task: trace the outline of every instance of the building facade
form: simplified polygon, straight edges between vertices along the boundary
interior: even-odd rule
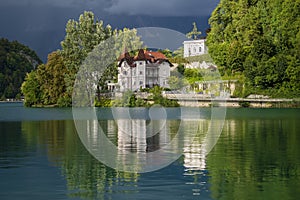
[[[208,53],[207,48],[205,44],[206,39],[198,39],[200,40],[196,40],[184,41],[184,57],[196,56]]]
[[[159,52],[154,52],[143,50],[139,50],[138,55],[133,57],[126,53],[122,55],[119,59],[118,72],[118,87],[121,92],[129,90],[132,91],[137,91],[141,88],[150,88],[156,85],[163,87],[169,87],[168,83],[168,79],[170,76],[170,67],[173,66],[163,54]]]

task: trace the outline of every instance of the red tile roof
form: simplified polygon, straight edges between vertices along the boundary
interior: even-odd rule
[[[128,64],[132,67],[135,67],[134,62],[135,61],[142,61],[146,60],[151,62],[152,63],[158,62],[161,63],[164,61],[170,63],[170,66],[173,66],[168,60],[164,54],[160,52],[154,52],[140,49],[137,55],[133,57],[129,55],[129,53],[128,52],[124,53],[120,56],[118,60],[120,61],[119,67],[120,67],[122,62],[126,60]]]

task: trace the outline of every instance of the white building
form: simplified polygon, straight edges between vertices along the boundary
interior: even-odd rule
[[[206,39],[198,39],[200,40],[196,40],[184,41],[184,57],[196,56],[204,54],[207,54],[207,48],[205,44]]]
[[[138,55],[133,57],[126,53],[122,55],[119,59],[118,76],[118,84],[120,91],[128,91],[126,90],[136,91],[142,88],[150,88],[156,85],[163,87],[168,87],[168,79],[170,75],[170,67],[173,66],[163,54],[159,52],[154,52],[143,50],[139,50]]]

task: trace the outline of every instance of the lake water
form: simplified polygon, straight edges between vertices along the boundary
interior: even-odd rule
[[[0,103],[0,199],[52,199],[187,199],[207,200],[224,199],[273,199],[295,200],[300,198],[300,109],[228,109],[223,130],[216,144],[210,153],[205,156],[202,152],[202,142],[211,121],[210,116],[210,109],[200,109],[201,117],[196,120],[182,120],[177,117],[181,113],[171,109],[166,111],[170,115],[157,135],[149,135],[151,130],[161,126],[162,120],[151,120],[140,117],[133,119],[115,119],[111,114],[109,109],[96,109],[96,113],[101,113],[102,118],[98,121],[110,142],[123,149],[122,154],[155,152],[173,139],[181,125],[184,135],[174,148],[181,148],[182,154],[179,158],[166,167],[146,173],[141,173],[118,171],[103,164],[90,154],[81,141],[73,121],[72,110],[68,108],[24,108],[20,103]],[[138,141],[133,134],[143,135]],[[90,120],[91,126],[94,127],[95,120]],[[188,134],[196,131],[196,134]],[[142,130],[144,126],[148,128]]]

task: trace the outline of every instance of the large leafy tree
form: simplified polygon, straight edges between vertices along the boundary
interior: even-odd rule
[[[73,20],[69,20],[66,26],[66,34],[65,38],[61,43],[62,49],[49,54],[47,63],[41,65],[33,72],[27,75],[26,81],[23,84],[22,91],[25,96],[25,104],[29,106],[36,104],[66,106],[70,106],[72,101],[72,94],[76,76],[80,68],[87,73],[81,74],[89,77],[81,77],[91,84],[85,84],[83,89],[93,92],[93,87],[98,84],[100,88],[105,89],[107,80],[116,81],[117,73],[117,66],[116,62],[121,53],[126,49],[134,50],[142,47],[142,43],[139,38],[135,29],[131,30],[127,29],[113,31],[108,24],[105,28],[102,21],[95,21],[93,12],[85,12],[80,16],[78,21]],[[91,93],[89,95],[95,95]]]
[[[43,93],[40,86],[41,84],[38,78],[37,71],[32,71],[26,75],[25,81],[23,83],[21,87],[22,93],[24,94],[25,98],[24,104],[29,107],[37,104],[40,104],[42,99]]]
[[[65,79],[67,92],[66,101],[70,101],[68,102],[71,103],[71,98],[75,77],[78,70],[84,60],[87,56],[100,42],[105,40],[113,35],[112,29],[110,25],[104,26],[103,21],[99,21],[95,20],[94,13],[86,11],[80,16],[78,21],[73,20],[69,20],[66,26],[66,34],[65,38],[61,43],[63,60],[67,70],[67,72],[65,75]]]
[[[62,57],[59,51],[55,51],[48,55],[48,61],[46,64],[42,64],[37,67],[37,69],[27,74],[24,82],[22,85],[21,90],[25,97],[25,105],[30,106],[38,104],[49,105],[60,104],[63,100],[66,94],[66,88],[64,80],[66,71],[66,67],[65,67],[63,62]]]
[[[100,45],[93,53],[93,56],[96,57],[95,54],[97,54],[99,63],[94,63],[94,65],[99,66],[97,70],[102,72],[101,77],[99,77],[99,87],[105,90],[107,87],[106,82],[108,81],[117,82],[117,77],[118,71],[117,66],[118,66],[117,62],[119,57],[127,51],[134,55],[139,51],[137,50],[144,48],[143,43],[140,38],[137,34],[137,29],[132,29],[125,28],[121,30],[115,30],[115,34],[111,37],[109,41],[106,41],[106,43],[110,43],[112,49],[103,49],[104,45]],[[98,69],[100,65],[103,69]],[[106,58],[104,62],[104,58]]]
[[[66,93],[65,74],[67,70],[64,64],[63,59],[60,52],[59,51],[55,51],[48,55],[48,61],[46,65],[44,65],[44,68],[38,70],[43,70],[43,76],[41,76],[42,80],[44,80],[42,83],[42,88],[44,93],[43,98],[43,103],[46,104],[60,104],[60,103],[65,97]]]
[[[258,88],[265,91],[272,90],[274,95],[290,95],[294,96],[299,94],[300,89],[299,85],[300,69],[299,59],[300,59],[299,49],[300,39],[300,0],[221,0],[218,6],[213,12],[209,22],[211,26],[211,31],[208,36],[207,41],[210,53],[215,62],[219,65],[223,72],[230,75],[238,73],[242,73],[246,76],[249,87]]]

